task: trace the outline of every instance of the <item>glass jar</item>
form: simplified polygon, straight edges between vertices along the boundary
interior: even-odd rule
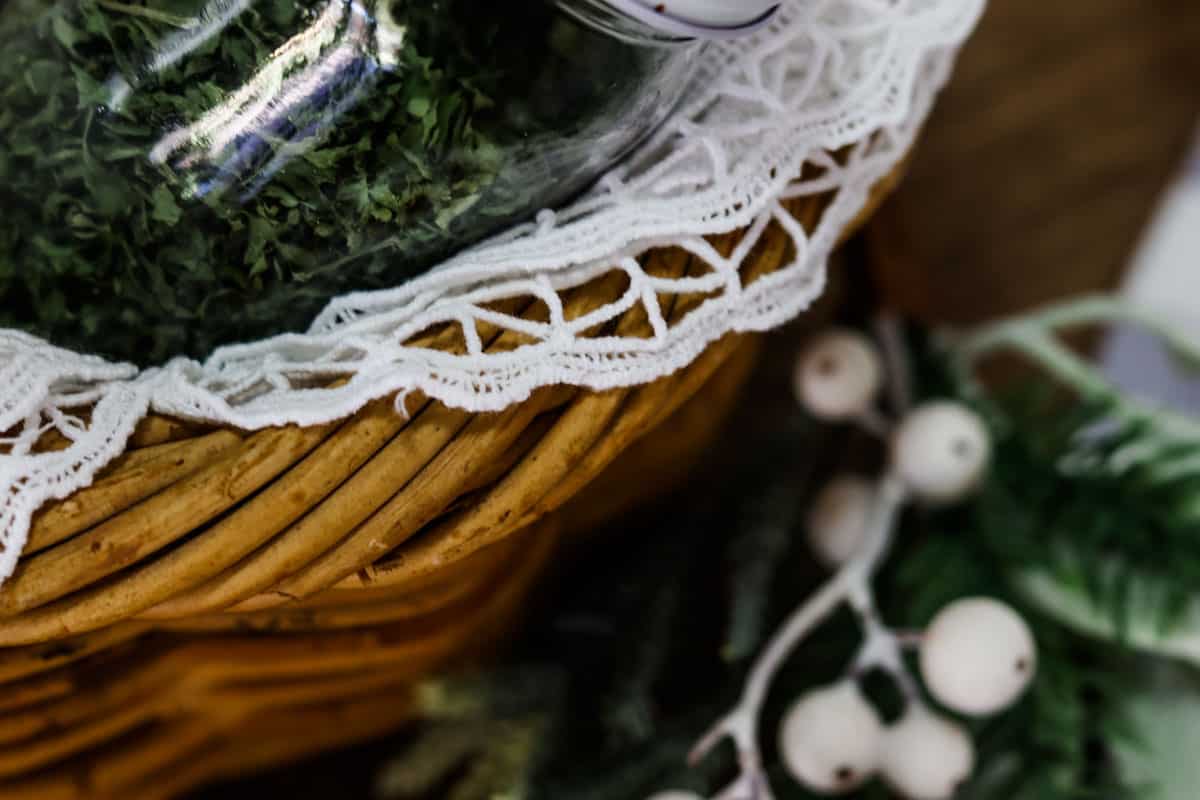
[[[145,364],[181,354],[201,357],[220,344],[303,329],[332,295],[396,285],[465,246],[582,191],[663,121],[686,89],[703,44],[671,18],[654,24],[662,9],[631,0],[62,0],[6,0],[0,14],[0,326],[25,329],[61,345]]]

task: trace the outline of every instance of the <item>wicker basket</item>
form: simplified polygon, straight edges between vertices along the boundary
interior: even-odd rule
[[[499,643],[562,534],[590,526],[685,476],[682,466],[700,456],[748,374],[757,344],[754,337],[726,336],[682,372],[641,388],[594,393],[556,386],[537,391],[528,401],[499,414],[470,414],[416,397],[407,398],[408,421],[382,400],[342,424],[246,432],[206,429],[158,417],[144,422],[127,452],[89,488],[40,511],[18,571],[0,590],[0,798],[172,797],[201,782],[281,762],[391,730],[419,712],[412,690],[421,676],[475,659]],[[786,262],[790,243],[783,230],[773,229],[743,266],[747,283]],[[565,304],[574,318],[620,295],[622,282],[610,276],[573,292]],[[659,250],[646,256],[647,271],[667,277],[705,269],[683,251]],[[622,335],[652,335],[640,306],[614,323]],[[799,219],[814,223],[829,198],[807,198],[790,204]],[[519,334],[480,331],[494,351],[521,346]],[[448,329],[425,337],[431,347],[463,348]],[[677,299],[669,314],[679,320],[704,298]],[[727,252],[741,238],[735,233],[715,242]],[[874,202],[890,191],[894,176],[876,189]],[[522,313],[536,318],[545,308],[531,306]]]

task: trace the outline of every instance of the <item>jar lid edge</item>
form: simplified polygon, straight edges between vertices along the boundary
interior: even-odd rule
[[[660,0],[604,0],[607,4],[645,23],[671,34],[699,38],[731,38],[749,33],[768,23],[781,8],[781,0]]]

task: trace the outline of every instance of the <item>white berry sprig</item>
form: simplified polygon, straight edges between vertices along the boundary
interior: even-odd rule
[[[863,334],[838,329],[816,338],[799,357],[794,374],[795,397],[814,417],[831,422],[854,422],[883,440],[890,451],[885,474],[876,482],[853,476],[838,476],[818,495],[807,520],[808,540],[819,560],[837,572],[787,618],[752,666],[738,703],[699,741],[689,758],[695,764],[727,737],[736,748],[740,773],[713,800],[773,800],[763,766],[757,731],[772,679],[805,637],[843,604],[855,613],[865,636],[844,680],[800,696],[784,717],[779,733],[779,752],[789,775],[814,793],[843,795],[878,775],[908,800],[949,800],[974,769],[974,747],[964,727],[928,707],[904,659],[905,648],[918,648],[921,678],[930,694],[948,709],[968,715],[993,714],[1015,702],[1033,679],[1037,653],[1029,628],[1015,612],[997,601],[980,598],[957,601],[941,611],[925,633],[901,633],[888,628],[876,606],[872,583],[892,541],[900,512],[906,503],[944,504],[962,500],[982,483],[991,457],[991,441],[982,419],[960,403],[936,402],[908,409],[908,389],[894,327],[881,326],[885,355]],[[892,676],[904,695],[907,708],[898,721],[887,727],[858,687],[857,678],[877,668]],[[894,423],[877,409],[885,379],[893,383],[891,395],[899,421]]]

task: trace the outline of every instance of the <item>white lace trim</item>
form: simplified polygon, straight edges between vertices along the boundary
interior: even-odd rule
[[[451,405],[475,411],[496,410],[525,399],[537,388],[561,382],[599,390],[650,382],[684,367],[716,339],[731,331],[764,331],[799,314],[823,291],[825,261],[844,227],[863,208],[872,186],[891,171],[911,145],[949,71],[956,51],[982,13],[984,0],[789,0],[776,21],[749,39],[715,44],[691,100],[642,151],[577,203],[457,256],[445,265],[396,289],[347,295],[333,301],[306,332],[220,349],[203,364],[181,359],[144,371],[61,350],[24,334],[0,330],[0,437],[0,508],[0,582],[12,573],[37,507],[89,485],[97,470],[119,455],[136,425],[149,411],[251,429],[289,423],[312,425],[346,417],[377,397],[417,390]],[[795,262],[744,287],[739,266],[773,220],[795,240]],[[564,319],[561,293],[616,269],[630,282],[623,296],[577,320]],[[646,273],[635,258],[650,248],[679,245],[712,266],[706,275],[668,281]],[[652,338],[586,337],[583,332],[642,304],[654,329]],[[416,335],[445,322],[461,326],[468,350],[461,355],[404,345]],[[484,353],[476,323],[522,332],[533,341],[510,353]],[[812,231],[787,214],[781,200],[819,194],[833,199]],[[550,310],[544,325],[497,312],[489,303],[522,295],[537,299]],[[699,293],[710,296],[674,325],[664,321],[659,298]],[[750,231],[731,257],[723,258],[703,237],[742,228]],[[33,444],[52,429],[70,442],[63,450],[35,454]],[[313,389],[314,378],[332,375],[348,378],[335,389]]]

